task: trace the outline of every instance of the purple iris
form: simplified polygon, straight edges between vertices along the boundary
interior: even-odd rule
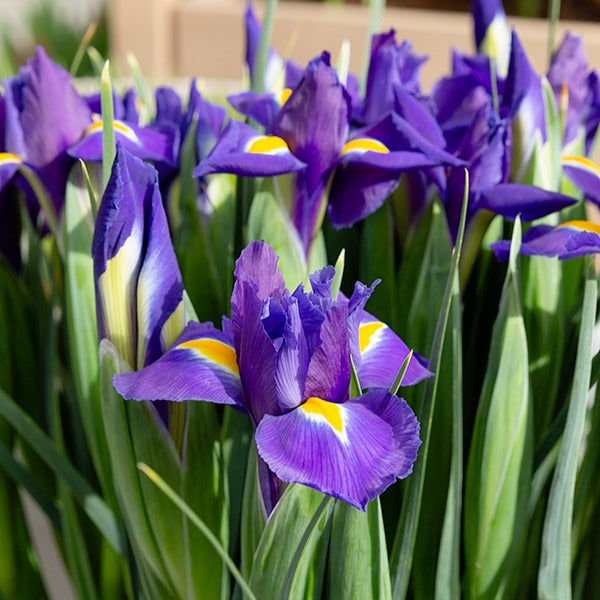
[[[553,89],[557,103],[566,112],[565,116],[563,145],[567,145],[578,137],[580,131],[587,137],[587,122],[591,119],[595,121],[590,128],[594,135],[598,124],[597,115],[600,108],[600,98],[594,93],[597,80],[596,73],[590,72],[581,37],[566,33],[560,45],[553,56],[547,77]]]
[[[395,108],[395,89],[399,87],[415,95],[420,94],[420,68],[427,58],[413,54],[411,45],[407,40],[398,45],[395,40],[395,30],[391,28],[389,32],[372,36],[370,59],[364,104],[356,117],[361,124],[373,124],[379,121]]]
[[[520,254],[552,257],[558,257],[561,261],[597,253],[600,253],[600,226],[594,223],[582,220],[575,220],[566,222],[557,226],[540,225],[530,228],[523,236],[520,250]],[[499,261],[508,261],[510,250],[510,241],[503,240],[490,245]]]
[[[118,143],[110,179],[98,210],[92,249],[96,287],[96,299],[99,339],[108,338],[115,346],[122,357],[131,365],[140,368],[156,360],[181,332],[184,326],[183,301],[183,285],[172,244],[158,185],[158,177],[155,169],[132,155]]]
[[[352,110],[350,97],[329,63],[329,55],[324,53],[309,64],[296,87],[281,93],[276,103],[273,95],[266,97],[247,94],[237,107],[253,118],[262,118],[267,128],[267,135],[261,135],[248,126],[231,124],[208,157],[196,168],[195,177],[215,172],[230,172],[239,175],[273,175],[296,171],[292,217],[307,254],[323,213],[327,184],[335,170],[335,175],[329,195],[329,215],[334,227],[348,227],[380,206],[397,184],[399,175],[404,170],[437,165],[442,163],[457,164],[461,162],[433,144],[407,121],[398,115],[390,114],[378,123],[361,130],[350,132],[350,123]]]
[[[58,213],[63,205],[67,175],[74,161],[66,153],[67,148],[79,139],[91,121],[91,113],[85,101],[73,88],[70,76],[64,69],[49,59],[42,48],[38,47],[33,58],[20,70],[18,75],[4,81],[4,108],[5,112],[4,149],[11,155],[0,162],[0,179],[5,180],[7,171],[14,169],[15,158],[24,163],[34,170],[48,191]]]
[[[286,288],[273,250],[262,242],[251,242],[237,261],[230,322],[225,318],[221,332],[209,324],[189,323],[182,335],[162,357],[141,371],[115,376],[115,387],[126,398],[141,400],[204,400],[233,405],[249,413],[255,427],[261,489],[267,515],[271,511],[282,493],[282,481],[302,483],[365,510],[366,504],[399,478],[409,475],[419,447],[419,424],[407,403],[387,391],[409,351],[400,338],[363,308],[373,289],[357,282],[352,298],[332,298],[331,287],[334,269],[330,266],[310,276],[312,292],[306,292],[301,285],[291,295]],[[415,357],[411,360],[403,384],[413,384],[431,374]],[[355,365],[361,385],[370,390],[356,398],[350,398],[351,359]]]

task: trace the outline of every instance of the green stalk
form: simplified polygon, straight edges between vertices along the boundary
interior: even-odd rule
[[[259,93],[264,92],[264,76],[265,76],[268,53],[273,26],[274,16],[277,4],[277,0],[267,0],[260,38],[259,46],[254,66],[254,77],[252,81],[252,91]]]
[[[365,43],[364,47],[363,64],[361,75],[361,96],[364,96],[366,89],[367,79],[370,62],[371,46],[371,41],[372,37],[380,28],[381,17],[386,4],[385,0],[370,0],[369,5],[369,27],[367,31]]]

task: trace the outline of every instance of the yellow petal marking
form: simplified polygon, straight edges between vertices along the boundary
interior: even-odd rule
[[[343,425],[340,406],[335,403],[326,401],[317,397],[310,397],[300,406],[304,411],[310,414],[314,414],[322,416],[334,429],[341,433],[343,430]]]
[[[369,322],[361,324],[359,328],[359,344],[361,353],[364,353],[367,348],[371,342],[372,336],[378,331],[386,325],[382,322],[376,321],[374,322]]]
[[[134,142],[139,144],[139,140],[135,132],[131,128],[121,121],[115,120],[113,123],[114,130],[121,133]],[[97,120],[88,127],[83,135],[85,136],[90,135],[102,131],[103,127],[103,120]]]
[[[16,155],[11,153],[5,152],[0,152],[0,165],[5,164],[11,164],[9,163],[20,164],[22,161],[22,159]]]
[[[558,226],[562,228],[566,227],[570,227],[594,233],[600,236],[600,225],[588,221],[582,220],[571,220]]]
[[[277,136],[260,136],[250,141],[246,149],[247,152],[261,154],[271,154],[281,150],[289,150],[285,141],[281,138]]]
[[[357,138],[346,143],[342,148],[341,155],[342,156],[351,152],[365,152],[369,151],[379,153],[390,153],[389,149],[381,142],[372,138]]]
[[[177,347],[183,349],[190,349],[199,352],[205,358],[227,369],[239,377],[239,372],[235,350],[230,346],[221,341],[210,338],[202,338],[200,339],[195,339],[184,342]]]
[[[292,91],[293,90],[289,88],[285,88],[279,93],[279,97],[278,100],[282,107],[287,101],[291,95]]]
[[[600,166],[591,160],[587,158],[579,156],[564,156],[562,159],[562,164],[565,166],[582,167],[586,170],[593,173],[596,177],[600,178]]]

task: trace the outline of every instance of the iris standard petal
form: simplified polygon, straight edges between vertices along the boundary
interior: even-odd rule
[[[495,213],[510,218],[514,218],[520,214],[522,221],[531,221],[558,211],[577,202],[575,198],[555,192],[551,192],[535,186],[508,183],[494,186],[482,192],[475,208],[490,210]]]
[[[272,130],[274,124],[280,110],[291,94],[291,89],[285,87],[282,91],[275,93],[258,94],[254,92],[246,92],[234,95],[228,96],[227,99],[232,106],[239,112],[248,118],[253,119],[265,128],[267,132]]]
[[[259,424],[256,433],[256,441],[259,454],[278,477],[285,481],[301,483],[345,501],[362,510],[366,505],[399,477],[403,477],[410,473],[419,443],[418,436],[418,424],[414,415],[403,401],[383,391],[375,391],[343,404],[331,403],[317,397],[309,398],[299,408],[277,418],[267,414]]]
[[[304,169],[306,165],[293,154],[284,140],[277,136],[260,135],[252,127],[231,119],[211,152],[205,160],[201,161],[194,171],[194,177],[199,177],[212,173],[231,173],[243,176],[274,176]]]
[[[277,353],[277,364],[275,376],[275,383],[278,405],[284,410],[292,409],[300,405],[305,395],[305,384],[309,361],[309,354],[307,342],[304,333],[299,311],[298,302],[296,298],[289,296],[285,298],[287,307],[286,313],[287,319],[281,337],[281,345]]]
[[[182,121],[181,134],[181,140],[183,141],[194,118],[195,118],[197,123],[196,136],[196,151],[198,160],[204,159],[212,149],[223,128],[227,115],[225,108],[209,102],[204,99],[200,93],[195,79],[193,79],[190,85],[190,90],[187,111]]]
[[[562,158],[562,164],[564,172],[583,193],[583,195],[600,207],[600,166],[591,160],[584,157],[574,156],[566,156]]]
[[[338,79],[336,71],[329,65],[329,55],[325,53],[320,57],[313,60],[306,69],[302,78],[280,111],[271,133],[284,139],[295,156],[307,165],[307,192],[311,195],[325,173],[335,165],[342,148],[348,137],[351,112],[350,98]]]
[[[167,128],[160,130],[148,128],[144,128],[115,119],[114,124],[115,141],[120,143],[122,147],[135,156],[144,160],[166,163],[170,165],[175,164],[176,147],[178,140],[173,129]],[[88,161],[97,162],[102,160],[103,144],[102,140],[103,120],[98,120],[88,127],[79,141],[68,149],[68,153],[73,157]]]
[[[582,38],[578,36],[574,36],[567,32],[560,45],[553,54],[547,77],[553,89],[557,105],[566,111],[564,127],[564,135],[563,144],[566,145],[577,137],[587,107],[588,91],[589,64],[585,54]]]
[[[398,45],[395,40],[395,32],[392,28],[388,33],[377,34],[372,37],[370,60],[367,81],[364,107],[361,117],[362,123],[371,124],[377,122],[394,108],[395,98],[395,88],[400,87],[412,92],[419,92],[419,76],[420,68],[427,58],[413,54],[411,45],[407,40]]]
[[[349,393],[350,379],[350,351],[348,335],[348,310],[345,304],[341,303],[330,307],[327,311],[319,332],[320,342],[311,357],[306,377],[305,395],[318,397],[329,402],[337,403],[346,401]]]
[[[115,376],[113,380],[117,390],[125,399],[146,400],[204,400],[224,404],[232,404],[241,408],[245,407],[235,352],[230,338],[209,323],[200,324],[192,321],[186,327],[184,331],[171,348],[157,360],[140,371]]]

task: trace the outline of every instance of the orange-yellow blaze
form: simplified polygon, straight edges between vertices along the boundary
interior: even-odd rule
[[[262,136],[251,141],[246,150],[251,153],[268,154],[283,149],[288,149],[286,142],[281,138],[277,136]]]
[[[292,91],[293,90],[289,88],[285,88],[280,92],[279,97],[279,101],[282,106],[285,104],[291,95]]]
[[[304,411],[311,414],[318,414],[325,418],[332,427],[339,432],[343,432],[343,426],[340,406],[335,403],[326,401],[317,397],[310,397],[300,406]]]
[[[370,343],[372,336],[383,327],[384,327],[384,323],[378,321],[361,324],[359,328],[359,344],[361,353],[363,353],[366,349]]]
[[[363,151],[361,152],[370,151],[380,153],[389,153],[389,149],[380,141],[370,138],[357,138],[346,143],[343,147],[341,153],[342,156],[350,152],[357,151]]]
[[[16,155],[11,153],[5,152],[0,152],[0,163],[20,163],[23,161]]]
[[[205,358],[225,368],[239,376],[239,371],[237,363],[235,350],[230,346],[220,341],[209,338],[195,339],[184,342],[178,346],[178,348],[194,350],[198,352]]]
[[[114,121],[113,126],[116,131],[119,131],[128,137],[135,138],[135,134],[132,129],[123,123],[119,121]],[[88,135],[102,130],[103,126],[103,120],[97,120],[91,125],[86,129],[84,135]]]
[[[600,166],[591,160],[585,157],[577,156],[564,156],[562,159],[562,164],[566,166],[582,167],[591,172],[595,175],[600,178]]]
[[[573,227],[582,230],[594,233],[600,235],[600,225],[588,221],[582,220],[571,220],[573,221],[568,221],[560,225],[559,227]]]

